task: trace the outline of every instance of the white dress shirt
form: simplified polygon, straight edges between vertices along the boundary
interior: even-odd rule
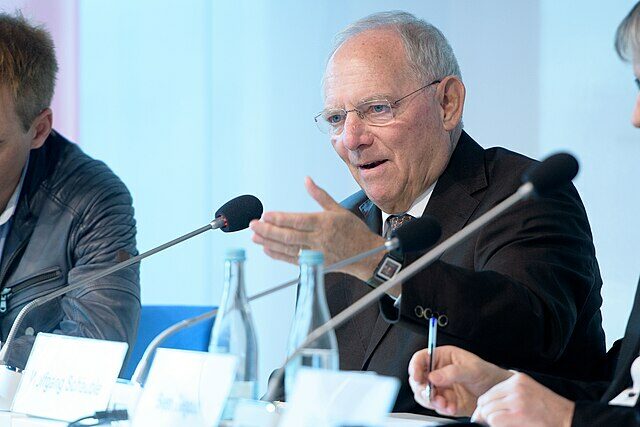
[[[402,213],[394,214],[390,214],[382,211],[382,228],[383,226],[382,235],[384,236],[386,232],[388,225],[387,220],[390,216],[394,215],[401,216],[405,214],[408,214],[415,218],[420,218],[423,214],[425,209],[432,194],[437,181],[436,181],[423,193],[415,200],[411,206],[406,212]]]

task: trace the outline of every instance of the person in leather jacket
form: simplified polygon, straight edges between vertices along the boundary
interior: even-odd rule
[[[32,25],[20,15],[0,14],[0,337],[4,341],[20,309],[33,300],[52,291],[84,279],[101,270],[136,254],[136,229],[131,197],[123,182],[103,163],[93,159],[52,129],[53,115],[50,105],[54,90],[57,63],[52,40],[46,30]],[[128,342],[131,347],[135,339],[140,312],[139,267],[135,265],[69,293],[35,309],[26,316],[9,351],[7,361],[13,367],[24,368],[37,332],[49,332],[75,336]]]

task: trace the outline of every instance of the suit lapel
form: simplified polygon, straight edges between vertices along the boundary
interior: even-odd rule
[[[381,234],[382,227],[381,222],[381,210],[361,193],[365,199],[358,207],[357,213],[368,226],[371,231],[377,234]],[[358,335],[361,341],[363,350],[366,353],[370,343],[372,334],[373,320],[379,315],[376,308],[376,312],[368,315],[364,315],[355,316],[352,320],[355,324],[356,328],[361,332]],[[352,295],[347,293],[347,286],[341,286],[345,294],[346,300],[352,303],[357,299],[367,293],[367,289],[362,289],[362,293],[358,292]],[[366,285],[360,285],[364,288]]]
[[[363,325],[366,331],[371,330],[371,334],[363,334],[364,337],[368,336],[369,340],[365,345],[366,350],[361,369],[366,369],[366,366],[371,355],[383,337],[391,326],[392,325],[384,320],[379,311],[372,331],[371,329],[371,325]],[[381,210],[369,200],[367,200],[360,206],[360,210],[366,223],[372,231],[378,234],[382,234],[382,219]]]
[[[472,195],[487,187],[486,174],[484,159],[484,149],[463,131],[457,146],[445,171],[439,179],[424,213],[434,216],[440,224],[442,231],[441,241],[445,240],[466,225],[481,200]]]
[[[631,380],[630,373],[631,365],[638,355],[640,347],[640,281],[639,281],[635,296],[634,304],[627,325],[621,349],[619,358],[616,365],[615,374],[610,385],[601,400],[604,402],[608,402],[616,396],[628,386]]]
[[[437,218],[442,228],[442,234],[441,241],[451,236],[465,225],[479,204],[479,200],[471,195],[487,187],[484,159],[484,150],[464,132],[463,132],[446,169],[439,179],[424,212]],[[375,350],[393,325],[385,321],[379,312],[375,323],[362,365],[362,369],[366,369]],[[375,208],[377,223],[378,235],[381,229],[381,214],[379,209]],[[427,251],[416,254],[408,254],[407,261],[412,262]],[[368,218],[367,223],[372,225],[374,218]],[[370,208],[369,213],[371,217],[374,216]],[[368,199],[366,203],[373,204]]]
[[[376,206],[368,198],[359,206],[359,210],[364,221],[367,225],[371,231],[377,234],[381,234],[382,228],[381,220],[382,222],[381,210]]]

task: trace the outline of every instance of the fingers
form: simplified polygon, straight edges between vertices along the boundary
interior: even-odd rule
[[[298,263],[298,257],[296,256],[290,256],[267,248],[263,248],[263,250],[265,254],[274,259],[283,261],[292,264],[297,265]]]
[[[312,231],[316,229],[318,225],[318,215],[311,213],[296,213],[274,212],[265,212],[262,216],[260,223],[267,223],[279,227],[288,228],[300,231]]]
[[[478,375],[472,370],[462,366],[456,365],[447,365],[445,367],[435,370],[428,375],[428,380],[437,386],[451,386],[457,383],[466,386],[474,383],[478,381]]]
[[[522,374],[515,374],[510,378],[494,386],[477,399],[477,407],[472,417],[472,421],[488,423],[492,423],[492,418],[495,422],[495,418],[502,419],[505,413],[508,413],[513,403],[512,396],[514,392],[514,388],[522,379]]]
[[[427,378],[429,362],[429,355],[427,350],[423,349],[415,353],[412,357],[409,363],[408,371],[411,378],[417,383],[423,384],[427,382]]]
[[[300,250],[306,247],[303,245],[290,245],[284,244],[280,242],[267,239],[258,234],[254,234],[252,237],[252,241],[257,244],[261,245],[265,251],[268,250],[272,252],[276,252],[287,256],[292,257],[297,259]]]
[[[414,394],[414,399],[421,405],[429,409],[435,410],[439,413],[445,415],[455,415],[457,408],[456,402],[457,398],[452,389],[441,389],[432,387],[430,396],[426,392],[427,376],[430,378],[428,369],[430,356],[427,349],[416,352],[412,357],[409,364],[409,383]]]
[[[251,221],[250,226],[254,233],[252,237],[253,242],[263,246],[263,250],[265,254],[274,259],[284,261],[293,264],[298,264],[299,250],[309,247],[303,243],[307,240],[304,235],[309,233],[295,231],[295,230],[281,228],[265,223],[258,221]]]
[[[427,409],[436,410],[436,408],[432,406],[431,402],[430,401],[424,392],[424,390],[414,393],[414,400],[419,404]]]
[[[503,399],[509,396],[513,391],[514,386],[521,380],[520,376],[523,374],[516,374],[507,380],[497,384],[488,390],[488,391],[478,398],[478,406],[484,406],[495,400]]]
[[[471,419],[473,422],[484,423],[494,426],[495,425],[505,426],[512,425],[507,421],[512,417],[508,414],[511,412],[511,399],[507,398],[500,398],[502,399],[494,400],[485,405],[478,405]]]
[[[459,416],[462,414],[458,414],[458,397],[453,389],[447,389],[435,388],[437,393],[435,399],[432,399],[433,406],[437,412],[443,415],[455,416]]]
[[[459,414],[456,413],[457,409],[456,398],[455,393],[451,390],[440,390],[432,388],[431,391],[431,396],[428,396],[425,385],[418,385],[414,390],[414,398],[417,403],[426,408],[434,410],[442,415],[454,416]]]
[[[484,423],[484,421],[485,420],[481,419],[480,408],[479,406],[476,406],[476,408],[472,414],[470,418],[470,422]]]
[[[308,193],[324,210],[338,210],[343,209],[325,190],[316,185],[314,181],[310,177],[306,177],[305,182],[305,186]]]
[[[409,383],[414,394],[414,400],[419,404],[426,408],[431,409],[435,409],[431,404],[430,400],[426,393],[426,385],[419,383],[415,381],[410,377],[409,379]]]
[[[431,403],[432,406],[435,411],[442,415],[455,415],[456,406],[452,401],[448,401],[444,395],[436,394],[435,397],[432,393]]]
[[[289,228],[277,226],[268,222],[255,220],[250,223],[251,230],[255,232],[254,237],[258,236],[267,241],[277,243],[281,245],[292,246],[296,247],[296,252],[302,246],[310,244],[310,233]],[[262,245],[263,243],[254,239],[254,242]]]

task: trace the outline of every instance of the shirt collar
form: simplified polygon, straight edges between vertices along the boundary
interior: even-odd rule
[[[423,214],[425,210],[429,200],[437,182],[436,181],[423,193],[416,199],[408,210],[404,213],[397,214],[393,214],[394,215],[399,215],[408,214],[415,218],[420,218]],[[387,213],[382,210],[382,220],[383,228],[385,227],[386,221],[392,214]]]
[[[18,201],[25,178],[28,165],[28,159],[22,171],[21,177],[17,186],[9,200],[5,209],[0,215],[0,226],[2,226],[9,222],[15,211],[17,207]]]

